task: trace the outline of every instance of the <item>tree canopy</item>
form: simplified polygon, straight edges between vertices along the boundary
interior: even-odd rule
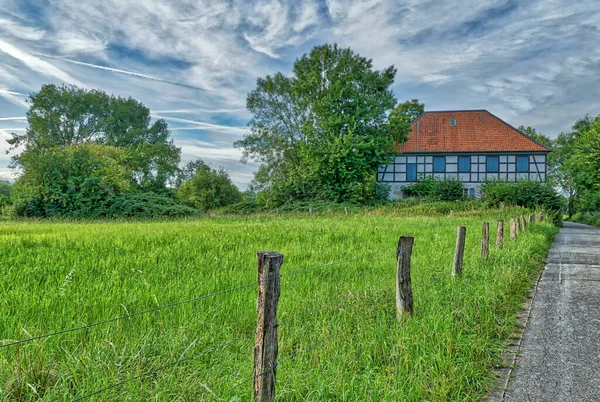
[[[197,160],[189,163],[183,170],[190,176],[178,189],[178,197],[186,204],[199,209],[206,210],[224,206],[242,201],[243,197],[242,194],[232,182],[226,170],[222,168],[216,169],[212,168],[201,160]]]
[[[235,146],[243,149],[244,160],[252,159],[260,164],[253,183],[269,204],[282,204],[289,201],[307,199],[320,199],[336,201],[366,201],[374,198],[376,185],[375,176],[378,166],[388,162],[394,151],[395,141],[404,141],[408,128],[402,125],[410,112],[397,111],[389,118],[396,101],[390,88],[397,70],[392,66],[379,70],[374,69],[372,60],[359,56],[350,49],[327,44],[314,47],[311,52],[296,60],[291,77],[278,73],[257,80],[257,87],[247,96],[247,108],[253,114],[249,124],[251,132],[243,140],[236,142]]]
[[[40,91],[31,95],[28,100],[30,107],[27,113],[28,127],[23,134],[12,134],[12,138],[8,140],[12,150],[21,148],[23,152],[13,157],[13,166],[26,170],[30,167],[26,163],[35,159],[34,155],[41,153],[50,148],[90,143],[121,148],[126,152],[122,162],[127,170],[133,185],[146,190],[160,189],[176,177],[180,160],[180,149],[175,146],[169,132],[166,122],[162,120],[151,122],[150,110],[136,99],[111,96],[99,90],[88,90],[72,86],[58,86],[50,84],[42,86]]]

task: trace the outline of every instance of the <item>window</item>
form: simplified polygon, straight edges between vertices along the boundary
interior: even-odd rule
[[[498,172],[499,170],[499,157],[497,156],[488,156],[487,159],[487,172]]]
[[[529,157],[527,156],[517,156],[516,161],[516,166],[517,172],[522,173],[530,172],[529,171]]]
[[[458,169],[458,171],[462,173],[469,172],[471,171],[471,158],[468,156],[460,156],[458,160],[459,164]]]
[[[452,126],[456,126],[456,121],[457,120],[453,119],[451,120],[450,121],[450,125]]]
[[[418,181],[417,180],[417,167],[416,163],[409,163],[407,166],[407,181],[412,182]]]
[[[436,173],[441,173],[445,172],[445,157],[443,156],[435,156],[433,159],[433,171]]]

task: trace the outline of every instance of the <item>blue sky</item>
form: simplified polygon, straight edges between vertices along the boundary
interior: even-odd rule
[[[255,164],[240,164],[240,151],[232,147],[232,142],[243,137],[249,116],[245,108],[246,94],[253,89],[257,77],[280,71],[289,74],[295,59],[317,44],[336,42],[372,59],[377,69],[393,64],[399,69],[393,89],[399,102],[416,97],[425,103],[426,110],[487,109],[514,125],[531,125],[553,138],[587,113],[600,115],[600,6],[596,0],[463,0],[459,1],[429,0],[210,1],[140,0],[0,0],[0,151],[6,151],[9,132],[25,129],[26,96],[46,83],[64,83],[100,89],[112,94],[137,98],[151,108],[154,117],[166,119],[185,162],[199,157],[214,166],[226,166],[236,184],[244,188],[251,180]],[[0,154],[0,177],[10,178],[12,173],[7,167],[9,156]]]

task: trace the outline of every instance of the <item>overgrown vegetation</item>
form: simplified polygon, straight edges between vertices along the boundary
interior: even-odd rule
[[[493,207],[504,205],[516,205],[533,210],[538,209],[542,209],[551,214],[554,218],[557,224],[560,222],[562,201],[560,197],[551,183],[524,180],[515,182],[497,181],[486,181],[481,188],[482,200]]]
[[[416,183],[405,187],[402,190],[403,195],[407,197],[416,197],[425,198],[432,201],[456,201],[464,199],[464,183],[456,178],[448,178],[440,179],[429,176],[427,177],[421,176]]]
[[[28,127],[24,134],[13,134],[9,141],[12,150],[21,149],[20,153],[12,157],[12,167],[22,170],[12,192],[8,184],[0,183],[0,206],[11,215],[19,217],[111,218],[149,218],[197,215],[201,211],[241,201],[242,196],[223,169],[214,169],[200,161],[192,162],[182,170],[178,167],[180,160],[180,149],[175,147],[166,123],[160,119],[152,123],[149,109],[135,99],[110,96],[99,90],[87,90],[71,86],[44,85],[40,91],[28,97],[31,106],[27,114]]]
[[[556,229],[547,223],[529,225],[514,243],[507,238],[503,251],[492,247],[488,261],[479,257],[481,222],[512,218],[524,211],[507,209],[447,217],[431,216],[394,218],[384,211],[332,216],[239,217],[168,222],[86,223],[11,222],[0,227],[0,258],[5,268],[0,279],[0,332],[4,343],[119,316],[256,281],[256,250],[275,250],[285,254],[279,310],[279,365],[277,369],[277,394],[289,401],[357,400],[478,400],[496,381],[491,368],[501,362],[500,351],[515,328],[515,320],[533,277],[538,273]],[[190,359],[94,396],[90,400],[251,400],[252,381],[233,387],[251,378],[256,314],[256,285],[232,292],[76,332],[0,349],[0,387],[2,400],[70,400],[183,358]],[[395,309],[395,250],[400,233],[416,236],[413,259],[414,318],[397,323]],[[464,276],[456,280],[450,277],[457,227],[467,225]],[[293,271],[349,259],[346,263],[328,266],[288,276]],[[405,205],[425,208],[434,204],[408,200]],[[207,354],[198,353],[231,341]]]

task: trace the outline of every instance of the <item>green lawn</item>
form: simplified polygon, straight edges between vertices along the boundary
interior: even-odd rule
[[[509,241],[507,219],[505,248],[498,251],[493,244],[487,262],[479,257],[482,221],[490,220],[493,243],[496,219],[512,217],[515,211],[504,210],[477,216],[396,217],[387,215],[244,217],[164,222],[94,223],[0,222],[0,345],[200,296],[256,281],[256,251],[278,251],[285,255],[281,281],[279,364],[277,370],[277,396],[282,401],[323,401],[478,400],[494,382],[493,366],[500,362],[500,350],[514,329],[515,315],[543,261],[556,229],[547,223],[533,225],[514,242]],[[256,324],[256,284],[235,291],[71,333],[0,348],[0,398],[4,400],[70,400],[185,357],[189,359],[91,397],[87,400],[246,401],[251,399],[254,332]],[[412,275],[415,304],[415,317],[397,323],[395,307],[395,247],[401,234],[414,236]],[[450,276],[457,224],[467,226],[464,277],[455,279]],[[351,261],[288,275],[294,271],[347,259]],[[218,345],[214,352],[201,353]]]

